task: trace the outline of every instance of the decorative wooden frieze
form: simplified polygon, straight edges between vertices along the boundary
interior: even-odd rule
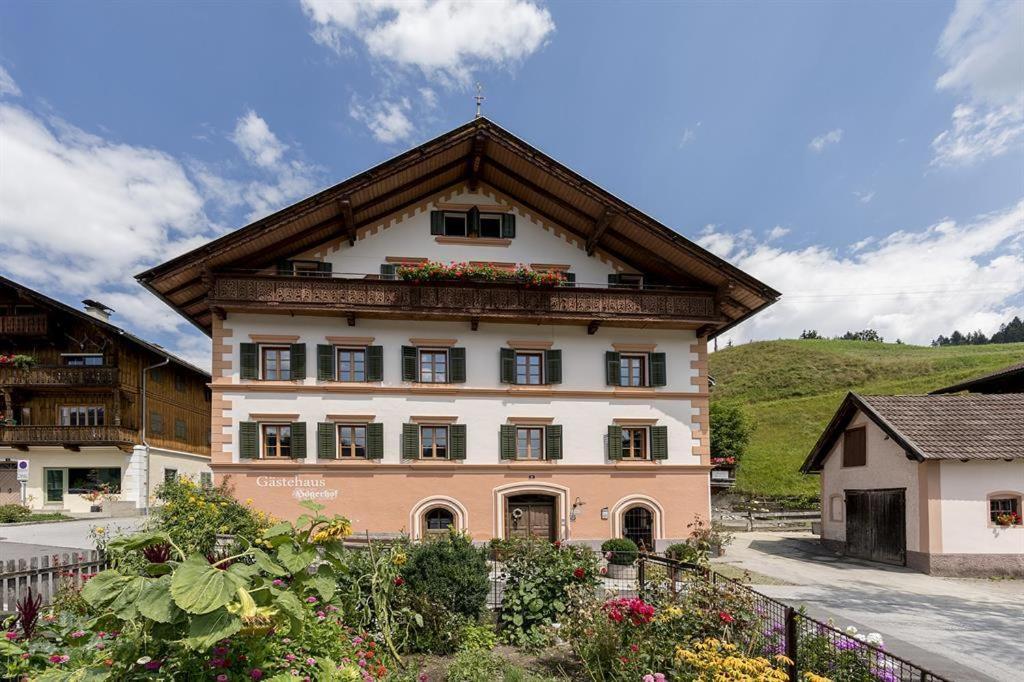
[[[36,366],[25,369],[11,367],[0,368],[0,386],[58,386],[75,387],[112,386],[118,383],[118,367],[60,366]]]

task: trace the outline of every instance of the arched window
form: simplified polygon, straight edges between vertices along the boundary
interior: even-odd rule
[[[623,536],[635,542],[637,546],[649,550],[654,550],[654,515],[648,508],[641,506],[634,506],[623,513]]]
[[[423,526],[425,535],[437,535],[446,534],[450,526],[455,526],[455,521],[454,514],[450,509],[443,507],[436,507],[427,511],[424,515],[424,519]]]

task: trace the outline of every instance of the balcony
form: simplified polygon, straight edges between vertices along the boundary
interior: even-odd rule
[[[82,446],[98,446],[111,445],[125,448],[134,444],[137,439],[135,431],[117,426],[0,426],[0,446],[12,446],[21,449],[30,446],[62,446],[74,450]]]
[[[13,367],[0,367],[0,386],[11,387],[25,387],[40,388],[111,387],[118,384],[118,367],[102,367],[37,366],[27,369],[20,369]]]
[[[48,332],[48,317],[44,314],[30,314],[13,316],[8,315],[0,316],[0,335],[23,336],[45,336]]]
[[[668,287],[636,289],[622,288],[601,288],[589,285],[571,287],[529,288],[519,284],[479,282],[415,282],[369,278],[282,277],[258,274],[220,274],[213,282],[209,304],[213,310],[268,312],[275,310],[320,312],[331,311],[351,316],[455,320],[515,321],[597,325],[604,322],[629,325],[656,322],[664,326],[690,328],[721,320],[713,293]]]

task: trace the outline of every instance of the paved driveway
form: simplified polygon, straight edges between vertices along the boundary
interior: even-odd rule
[[[973,682],[1024,680],[1024,639],[1020,633],[1024,622],[1024,580],[993,580],[938,578],[900,568],[834,556],[824,551],[813,537],[806,533],[755,532],[738,534],[724,557],[715,560],[784,580],[793,585],[755,585],[757,590],[794,606],[804,604],[809,615],[821,619],[832,618],[840,629],[852,624],[862,631],[882,633],[888,650],[954,680]]]
[[[146,520],[140,517],[128,517],[32,524],[13,526],[0,526],[0,561],[15,559],[25,559],[50,554],[72,553],[84,549],[94,549],[94,545],[89,536],[90,529],[95,526],[102,526],[111,534],[119,531],[130,532],[140,527]]]

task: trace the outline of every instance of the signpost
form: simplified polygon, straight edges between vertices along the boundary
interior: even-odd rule
[[[20,484],[21,492],[21,505],[27,505],[27,483],[29,479],[29,468],[30,464],[29,460],[17,460],[17,480]]]

